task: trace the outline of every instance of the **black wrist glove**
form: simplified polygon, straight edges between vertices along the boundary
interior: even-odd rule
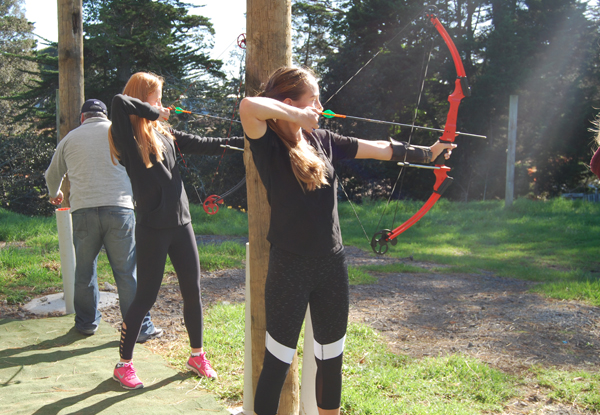
[[[432,159],[432,153],[429,147],[410,145],[405,142],[399,142],[389,138],[393,152],[392,156],[390,160],[395,161],[414,163],[425,163],[423,164],[431,163]]]

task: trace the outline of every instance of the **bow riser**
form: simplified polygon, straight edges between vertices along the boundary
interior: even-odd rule
[[[450,142],[454,142],[456,135],[456,122],[458,114],[458,109],[461,101],[465,96],[462,89],[462,83],[459,77],[455,82],[455,90],[448,98],[450,105],[446,123],[443,134],[440,138],[440,141]]]

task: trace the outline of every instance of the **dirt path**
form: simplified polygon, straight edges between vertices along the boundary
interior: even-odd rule
[[[415,274],[401,273],[397,274],[377,274],[378,283],[351,287],[350,321],[368,324],[379,331],[385,336],[392,351],[416,357],[462,353],[479,359],[502,371],[527,377],[528,368],[536,364],[567,370],[579,369],[597,371],[600,361],[600,308],[573,301],[557,301],[527,292],[535,283],[496,277],[492,273],[470,274],[454,274],[432,273]],[[183,324],[181,297],[175,275],[168,275],[152,311],[153,321],[167,333],[153,342],[166,342],[187,334]],[[226,301],[231,303],[244,301],[245,281],[244,269],[202,273],[202,294],[205,305]],[[539,414],[568,415],[586,413],[576,408],[557,404],[548,399],[544,391],[533,383],[524,387],[524,397],[509,404],[504,414]],[[353,265],[376,264],[404,261],[428,269],[435,265],[385,257],[374,257],[369,253],[351,247],[347,249],[348,262]],[[103,317],[117,328],[121,322],[118,306],[103,311]],[[209,237],[198,237],[199,243],[221,242]]]

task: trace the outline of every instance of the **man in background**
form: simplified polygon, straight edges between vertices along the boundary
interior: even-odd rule
[[[107,118],[107,107],[101,100],[89,99],[83,105],[81,111],[81,125],[67,134],[59,143],[45,176],[51,203],[55,205],[62,203],[64,197],[60,187],[66,172],[70,182],[70,200],[73,228],[73,236],[76,258],[74,301],[75,315],[75,328],[84,335],[95,334],[101,319],[101,314],[98,309],[99,295],[97,276],[97,260],[100,249],[104,245],[118,290],[121,314],[124,318],[134,298],[137,284],[136,276],[135,219],[132,190],[129,178],[123,166],[112,164],[108,141],[108,133],[111,123]],[[163,330],[154,326],[148,313],[145,318],[137,340],[139,344],[162,335]]]

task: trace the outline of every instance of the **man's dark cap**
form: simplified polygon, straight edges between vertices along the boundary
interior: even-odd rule
[[[106,115],[107,114],[107,110],[106,106],[102,101],[95,99],[88,99],[83,105],[81,111],[82,114],[88,112],[100,112],[105,114]]]

